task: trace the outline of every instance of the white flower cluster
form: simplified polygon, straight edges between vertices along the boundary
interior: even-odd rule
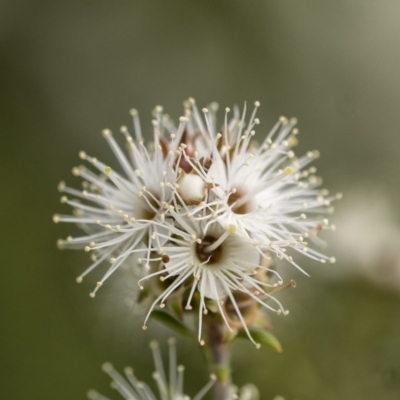
[[[214,384],[217,378],[214,374],[211,374],[209,382],[192,398],[184,394],[183,388],[184,384],[184,376],[185,366],[177,364],[176,343],[174,337],[168,340],[169,353],[168,374],[166,373],[158,343],[153,340],[150,344],[156,369],[153,374],[153,378],[156,384],[159,394],[158,398],[146,383],[138,380],[134,373],[133,368],[127,366],[124,370],[125,376],[121,375],[112,364],[108,362],[103,364],[102,369],[111,377],[112,381],[111,387],[119,392],[124,399],[131,400],[200,400],[207,394]],[[240,389],[235,386],[230,387],[230,400],[259,400],[259,393],[257,388],[251,384],[247,384]],[[91,400],[110,400],[93,389],[88,392],[88,398]]]
[[[105,363],[102,368],[112,379],[112,387],[118,391],[122,397],[128,400],[156,400],[157,398],[161,400],[190,400],[191,398],[183,393],[184,369],[184,365],[177,365],[175,339],[171,338],[168,340],[169,350],[169,370],[167,376],[164,368],[158,343],[154,341],[149,344],[152,351],[156,370],[153,374],[153,379],[155,380],[159,393],[158,398],[147,384],[137,379],[132,368],[128,367],[124,368],[125,376],[121,375],[113,366],[111,363]],[[211,375],[210,380],[193,398],[193,400],[201,400],[213,385],[216,379],[215,375]],[[92,400],[110,400],[94,390],[88,391],[88,398]]]
[[[297,252],[321,263],[335,262],[334,258],[322,254],[311,245],[325,245],[318,235],[324,229],[335,229],[324,215],[332,212],[331,202],[341,195],[331,196],[326,189],[320,189],[321,179],[316,176],[316,168],[308,165],[319,156],[317,151],[312,151],[301,157],[296,157],[293,148],[297,143],[296,120],[282,117],[260,143],[255,142],[255,129],[259,123],[255,113],[260,105],[257,101],[250,117],[246,120],[246,105],[243,111],[226,109],[223,123],[218,125],[216,115],[218,105],[214,103],[200,112],[192,98],[184,103],[184,115],[176,127],[160,105],[154,109],[153,141],[145,145],[137,111],[131,110],[135,134],[133,138],[125,125],[120,129],[126,140],[127,154],[119,147],[110,130],[104,130],[103,134],[119,162],[122,171],[118,172],[82,151],[79,156],[101,173],[97,174],[84,166],[73,168],[73,174],[83,179],[83,190],[77,190],[60,183],[59,190],[65,194],[60,200],[74,208],[73,215],[54,215],[54,222],[75,222],[86,232],[85,236],[58,241],[58,247],[82,249],[91,253],[92,263],[76,281],[81,282],[84,276],[101,264],[105,265],[105,272],[90,296],[94,297],[99,288],[118,268],[134,259],[142,277],[137,283],[153,300],[145,320],[144,329],[149,315],[156,306],[163,308],[172,294],[180,293],[186,310],[196,309],[198,313],[198,339],[202,343],[202,318],[210,310],[220,313],[230,331],[239,325],[250,335],[245,310],[250,303],[284,314],[288,312],[273,295],[284,281],[271,264],[272,255],[286,261],[304,272],[294,259]],[[159,280],[157,286],[148,284],[155,279]]]

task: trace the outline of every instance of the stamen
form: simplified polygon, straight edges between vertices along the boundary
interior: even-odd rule
[[[227,230],[222,234],[218,240],[217,240],[212,244],[208,246],[204,249],[206,251],[204,252],[210,253],[220,246],[230,234],[232,234],[236,232],[236,226],[234,225],[228,225]]]

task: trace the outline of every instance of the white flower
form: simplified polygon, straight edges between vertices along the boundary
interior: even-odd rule
[[[82,249],[92,253],[92,265],[77,278],[78,283],[82,281],[83,277],[103,262],[111,264],[91,294],[92,298],[105,280],[134,253],[140,254],[139,261],[144,260],[143,265],[149,268],[150,253],[154,248],[158,248],[162,245],[154,235],[156,231],[164,229],[160,224],[154,225],[156,221],[163,223],[174,195],[169,185],[174,185],[177,179],[178,170],[175,166],[180,164],[181,156],[180,145],[186,121],[184,117],[178,128],[174,128],[162,114],[162,108],[157,107],[155,111],[156,118],[153,122],[154,130],[154,142],[152,150],[144,145],[137,110],[131,110],[134,121],[136,140],[131,137],[126,127],[121,127],[121,132],[125,135],[130,159],[125,155],[115,140],[110,130],[104,130],[103,134],[114,153],[124,173],[124,176],[84,152],[80,152],[80,158],[90,163],[102,173],[98,176],[84,166],[73,168],[73,174],[83,178],[83,191],[67,187],[63,181],[59,186],[59,191],[73,196],[80,200],[70,199],[64,195],[60,200],[74,208],[74,215],[57,215],[53,217],[54,222],[68,222],[77,223],[86,232],[85,236],[58,241],[59,248]],[[167,129],[171,129],[169,141],[162,136],[167,133]],[[156,243],[151,242],[155,237]]]
[[[153,353],[154,363],[157,370],[153,373],[153,377],[156,382],[159,393],[159,397],[157,397],[146,383],[138,380],[134,374],[133,369],[129,367],[125,368],[125,376],[123,376],[109,363],[103,364],[103,371],[107,373],[112,379],[112,386],[120,393],[122,397],[128,400],[188,400],[191,398],[183,393],[184,370],[184,366],[177,364],[175,340],[171,338],[168,340],[169,350],[169,364],[168,379],[165,372],[158,343],[154,341],[149,345]],[[211,375],[210,380],[191,400],[201,400],[213,385],[216,379],[215,375]],[[109,400],[94,390],[90,390],[88,394],[89,399],[94,400]]]
[[[244,307],[242,303],[258,303],[267,308],[279,313],[287,313],[277,299],[269,293],[268,288],[277,287],[277,283],[271,284],[264,278],[267,271],[277,274],[280,283],[282,283],[279,274],[264,266],[260,260],[268,257],[248,239],[237,234],[235,225],[230,225],[225,229],[218,223],[208,224],[204,221],[186,220],[180,217],[177,213],[171,212],[178,226],[170,227],[169,237],[161,233],[156,234],[168,240],[163,249],[164,262],[161,269],[141,279],[139,283],[158,275],[163,282],[170,282],[169,286],[157,298],[149,310],[143,328],[146,329],[146,322],[157,303],[162,308],[169,295],[182,285],[186,285],[190,293],[186,301],[185,310],[191,310],[193,297],[197,288],[200,294],[198,336],[200,343],[204,343],[201,338],[202,332],[202,315],[208,313],[206,299],[214,300],[227,326],[232,330],[229,319],[231,314],[235,314],[255,346],[260,347],[251,337],[243,313]],[[278,305],[277,309],[265,302],[270,299]],[[237,291],[246,294],[245,299],[241,296],[237,299]],[[224,307],[229,303],[229,308]]]
[[[319,156],[317,150],[297,159],[292,149],[297,142],[296,120],[282,117],[260,144],[254,142],[255,128],[259,123],[256,112],[260,104],[256,101],[254,109],[246,125],[246,106],[242,114],[235,107],[232,118],[228,118],[230,110],[226,109],[222,129],[218,128],[216,113],[218,106],[214,102],[200,114],[193,99],[184,102],[185,116],[181,117],[179,126],[175,127],[159,106],[155,110],[153,145],[144,145],[137,112],[132,111],[136,140],[132,139],[125,126],[120,129],[126,137],[130,158],[126,157],[108,129],[103,133],[124,171],[124,176],[83,152],[79,156],[101,171],[100,177],[83,167],[75,168],[74,173],[85,179],[83,192],[68,187],[62,182],[59,187],[61,191],[84,200],[84,203],[63,196],[61,201],[75,208],[73,216],[54,216],[54,222],[75,222],[86,232],[85,236],[58,241],[61,248],[83,248],[92,254],[93,264],[76,280],[81,281],[84,276],[103,262],[111,264],[91,294],[93,298],[98,289],[111,274],[132,257],[142,269],[139,284],[142,288],[145,281],[158,276],[165,283],[159,287],[151,284],[144,294],[153,301],[143,326],[157,303],[163,308],[168,297],[176,291],[186,303],[186,309],[190,311],[196,291],[200,296],[198,337],[201,342],[203,314],[211,311],[220,313],[229,328],[243,327],[251,338],[247,325],[253,323],[244,312],[253,311],[253,303],[283,314],[288,313],[273,295],[282,280],[278,273],[269,268],[270,255],[274,254],[280,259],[284,259],[304,272],[294,259],[296,252],[305,255],[322,263],[336,261],[309,245],[325,245],[318,235],[324,229],[334,229],[324,214],[332,212],[331,201],[341,196],[330,196],[327,190],[319,188],[322,180],[315,176],[316,169],[307,165]],[[271,282],[266,276],[267,271],[278,278]]]
[[[235,224],[241,236],[253,239],[266,250],[276,254],[281,259],[285,259],[304,272],[297,264],[290,253],[291,249],[323,263],[327,261],[334,262],[335,258],[327,256],[308,246],[309,241],[319,245],[325,244],[316,234],[323,229],[335,229],[321,215],[332,212],[331,202],[342,195],[330,196],[326,189],[319,189],[322,180],[315,176],[316,167],[305,168],[310,162],[319,157],[318,151],[308,152],[304,157],[296,158],[292,148],[297,142],[298,130],[294,128],[297,120],[282,117],[272,130],[259,145],[252,143],[255,132],[253,128],[260,123],[255,115],[260,102],[256,102],[254,110],[246,127],[245,121],[246,107],[241,117],[237,109],[233,118],[228,122],[228,114],[230,110],[226,109],[224,125],[219,133],[211,122],[215,120],[214,114],[207,109],[203,109],[205,117],[202,134],[211,138],[215,144],[209,156],[210,161],[206,166],[195,152],[193,156],[185,156],[187,161],[198,175],[207,183],[210,190],[205,206],[211,212],[206,217],[219,221],[223,225]],[[198,114],[195,104],[192,102],[193,116]],[[217,205],[211,209],[208,203]]]

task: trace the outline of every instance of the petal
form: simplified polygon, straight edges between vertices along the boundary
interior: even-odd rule
[[[243,240],[243,238],[238,235],[234,234],[229,236],[226,240],[224,244],[226,246],[227,254],[230,261],[226,260],[224,261],[229,264],[233,262],[243,264],[253,264],[258,265],[260,261],[260,255],[256,247],[251,243]]]
[[[198,288],[201,294],[208,298],[213,300],[218,301],[224,298],[227,294],[226,290],[220,281],[213,272],[209,270],[204,268],[201,279],[198,284]],[[204,279],[204,288],[205,289],[201,290],[202,285],[199,283]]]

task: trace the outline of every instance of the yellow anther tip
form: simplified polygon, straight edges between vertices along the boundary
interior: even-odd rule
[[[298,140],[296,137],[293,136],[288,139],[288,144],[292,147],[297,146],[299,141]]]
[[[236,226],[232,224],[230,224],[229,226],[228,224],[227,231],[231,234],[232,234],[236,232]]]
[[[285,173],[288,175],[292,175],[293,173],[293,169],[290,167],[286,167],[285,169]]]
[[[112,135],[112,134],[111,130],[107,129],[103,129],[105,130],[102,130],[102,133],[103,137],[108,137]]]

